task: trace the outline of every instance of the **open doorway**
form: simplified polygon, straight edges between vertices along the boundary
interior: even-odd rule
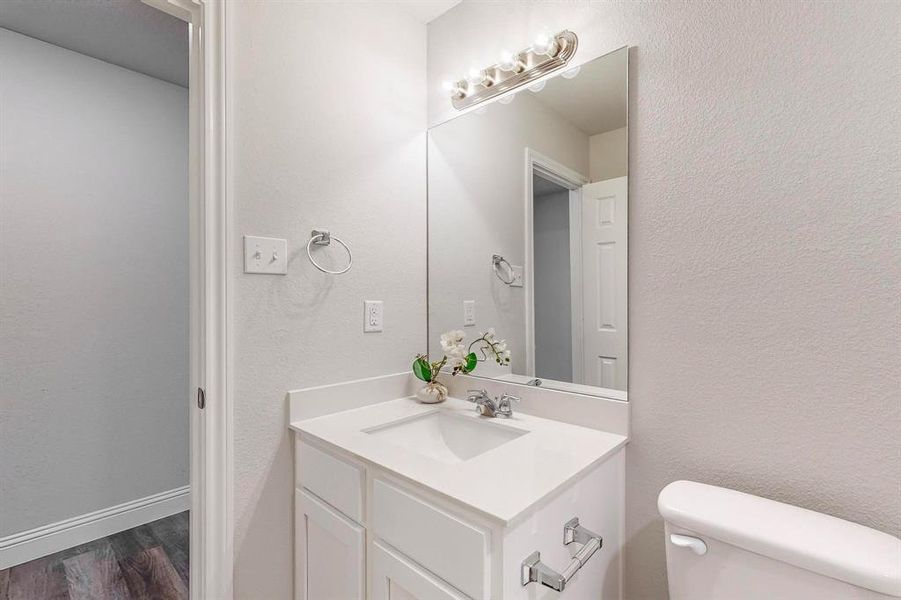
[[[623,389],[627,381],[627,186],[627,175],[593,180],[531,149],[526,149],[526,257],[525,298],[527,318],[527,382],[536,386],[548,379],[575,391],[587,390],[584,385],[612,390]]]
[[[581,280],[578,269],[580,232],[578,215],[570,206],[571,190],[536,173],[533,177],[533,273],[535,340],[534,350],[535,377],[564,381],[580,382],[581,346],[573,342],[574,320],[581,321],[581,314],[573,300],[581,293]]]
[[[189,153],[189,24],[138,1],[6,2],[0,15],[2,207],[2,384],[0,490],[0,583],[12,597],[74,597],[85,590],[117,597],[187,598],[190,587],[190,402],[192,395],[191,276],[191,223]]]

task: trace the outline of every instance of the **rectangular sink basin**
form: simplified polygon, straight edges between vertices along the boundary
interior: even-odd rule
[[[472,458],[521,436],[529,432],[498,424],[457,415],[440,410],[437,410],[406,419],[366,429],[365,433],[381,438],[388,442],[408,449],[447,464],[456,464]]]

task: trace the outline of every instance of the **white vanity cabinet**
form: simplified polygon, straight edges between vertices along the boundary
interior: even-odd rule
[[[364,528],[351,520],[306,490],[298,489],[295,493],[297,530],[299,543],[297,547],[299,563],[303,571],[307,598],[361,600],[365,599],[365,551],[366,537]]]
[[[295,583],[297,600],[531,600],[560,597],[573,600],[620,600],[620,569],[623,532],[624,459],[621,446],[508,521],[393,473],[387,469],[301,432],[296,434]],[[537,583],[521,585],[521,563],[535,551],[540,551],[542,562],[561,572],[580,546],[563,544],[563,525],[573,517],[603,537],[603,546],[587,561],[561,594]],[[501,482],[510,474],[498,463],[494,477]],[[561,461],[561,457],[547,456],[540,460]]]
[[[370,546],[371,561],[370,596],[371,600],[465,600],[465,596],[408,558],[377,539]]]

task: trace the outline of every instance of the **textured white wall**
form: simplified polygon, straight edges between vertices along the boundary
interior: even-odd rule
[[[589,175],[590,181],[595,182],[628,175],[628,127],[617,129],[589,136]]]
[[[586,176],[588,171],[588,136],[529,94],[520,94],[508,105],[495,104],[484,114],[473,113],[431,130],[429,136],[429,312],[432,354],[440,356],[438,336],[442,332],[463,327],[463,300],[476,300],[476,327],[465,327],[468,340],[473,340],[478,332],[493,326],[500,337],[506,339],[512,352],[511,366],[514,373],[525,374],[525,314],[524,287],[508,287],[495,276],[491,261],[492,254],[501,254],[513,265],[522,266],[524,262],[525,178],[525,149],[530,148]],[[485,375],[499,369],[489,362],[479,366],[476,374]]]
[[[183,486],[188,484],[188,150],[188,90],[0,28],[0,382],[0,537]]]
[[[580,35],[579,63],[626,44],[631,45],[630,106],[630,390],[633,440],[628,449],[626,583],[628,600],[666,597],[662,524],[656,513],[655,496],[665,484],[680,477],[724,485],[843,517],[898,535],[901,531],[901,335],[898,299],[901,294],[901,168],[901,59],[901,2],[765,2],[681,3],[582,2],[462,3],[429,25],[430,123],[436,123],[452,114],[439,82],[476,64],[491,64],[503,48],[523,48],[541,28],[573,30]]]
[[[425,90],[426,27],[388,3],[238,2],[228,4],[233,141],[230,147],[234,167],[236,239],[245,233],[288,238],[290,259],[287,276],[243,275],[241,248],[235,248],[234,296],[235,304],[235,443],[236,597],[273,600],[291,597],[293,569],[293,471],[285,392],[293,389],[407,370],[415,354],[424,350],[426,309]],[[314,227],[327,227],[351,246],[355,260],[352,271],[339,277],[322,274],[309,263],[304,248]],[[384,300],[386,329],[381,333],[362,334],[363,299]],[[335,260],[344,260],[336,247]]]

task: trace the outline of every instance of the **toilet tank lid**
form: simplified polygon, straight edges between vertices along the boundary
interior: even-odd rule
[[[858,586],[895,597],[901,597],[901,539],[867,527],[824,514],[729,489],[688,481],[676,481],[666,486],[659,494],[658,507],[660,514],[668,523],[746,550]]]

